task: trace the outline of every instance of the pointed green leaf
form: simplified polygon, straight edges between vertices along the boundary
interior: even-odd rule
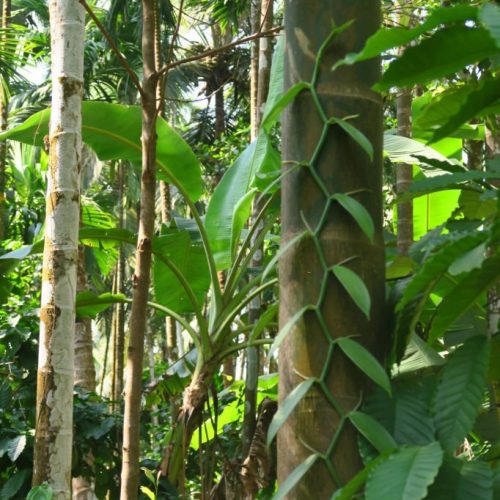
[[[276,122],[283,111],[296,97],[299,93],[306,89],[310,88],[310,84],[306,82],[298,82],[288,89],[275,103],[272,108],[268,110],[266,115],[263,118],[261,126],[265,131],[270,131],[272,127]]]
[[[375,448],[380,453],[397,448],[397,444],[394,439],[384,427],[371,416],[358,411],[355,411],[348,414],[349,418],[352,423],[357,429]]]
[[[374,226],[372,217],[363,205],[351,196],[346,195],[341,193],[337,193],[331,197],[340,203],[345,210],[349,212],[356,221],[362,230],[372,242],[373,241],[374,233]]]
[[[105,310],[112,305],[116,303],[124,303],[126,296],[122,294],[102,293],[104,294],[97,295],[89,291],[85,291],[77,294],[76,299],[76,313],[79,318],[86,318],[84,317],[94,318],[101,312]]]
[[[443,451],[437,441],[421,447],[410,447],[402,449],[389,456],[384,462],[374,469],[367,482],[365,494],[367,500],[379,500],[383,499],[400,500],[419,500],[425,498],[429,487],[437,475],[443,459]]]
[[[391,393],[391,385],[387,374],[384,369],[374,356],[364,347],[362,345],[348,337],[336,338],[336,342],[349,359],[374,382],[382,388],[390,395]]]
[[[448,357],[438,385],[434,404],[435,422],[439,439],[444,449],[453,452],[471,430],[483,398],[489,359],[489,342],[485,336],[475,336],[468,340]]]
[[[305,306],[294,314],[280,330],[273,342],[270,348],[268,356],[271,357],[274,353],[279,347],[286,337],[290,331],[297,323],[302,317],[306,311],[311,310],[313,306]]]
[[[356,304],[361,310],[369,319],[371,303],[369,292],[363,280],[352,270],[342,265],[337,265],[332,267],[332,272],[342,285]]]
[[[496,55],[497,49],[488,31],[482,28],[471,28],[463,26],[452,26],[437,31],[417,45],[408,47],[402,56],[392,62],[381,80],[374,88],[380,91],[384,91],[394,86],[405,87],[447,76],[462,69],[466,66]]]
[[[295,486],[309,470],[314,464],[319,457],[318,453],[311,455],[295,469],[290,474],[280,486],[278,492],[274,495],[273,500],[281,500],[286,498],[286,496]]]
[[[300,401],[314,384],[317,380],[314,378],[309,378],[304,380],[290,392],[279,406],[277,411],[275,414],[269,427],[267,438],[267,444],[270,445],[277,433]]]
[[[269,84],[269,90],[262,116],[265,118],[269,115],[270,111],[275,108],[283,94],[284,84],[284,59],[285,37],[282,33],[277,39],[273,54]],[[267,131],[274,125],[275,121],[270,120],[267,125]]]
[[[366,152],[371,160],[373,160],[374,151],[371,143],[367,137],[357,128],[345,120],[337,118],[331,118],[330,121],[338,125]]]
[[[22,498],[17,494],[25,482],[29,482],[29,479],[31,475],[31,470],[27,469],[21,469],[16,472],[7,479],[3,485],[2,489],[0,491],[0,498],[3,500],[7,500],[11,499]]]
[[[252,203],[255,197],[257,190],[254,188],[248,191],[237,203],[234,207],[232,218],[231,239],[231,254],[234,256],[237,250],[237,246],[240,239],[241,233],[248,218],[251,211]]]
[[[156,496],[152,490],[145,486],[140,486],[140,488],[141,492],[145,494],[150,500],[155,500],[156,498]]]

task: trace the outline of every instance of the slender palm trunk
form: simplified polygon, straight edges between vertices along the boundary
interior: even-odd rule
[[[313,159],[310,169],[295,170],[284,178],[282,189],[282,246],[309,228],[317,231],[315,238],[305,238],[293,245],[280,259],[280,326],[284,325],[307,305],[317,304],[317,311],[306,312],[290,331],[280,349],[279,403],[308,376],[322,379],[322,385],[314,383],[278,433],[278,480],[280,484],[316,450],[327,456],[316,461],[288,495],[286,499],[330,498],[337,486],[353,477],[362,467],[356,433],[350,425],[342,425],[339,414],[356,408],[367,382],[358,369],[337,349],[333,349],[332,338],[354,336],[377,356],[383,351],[384,255],[382,227],[382,101],[370,88],[379,77],[380,63],[375,59],[331,72],[332,65],[347,53],[360,50],[368,36],[377,30],[381,23],[380,2],[375,0],[288,0],[285,4],[285,89],[299,81],[310,81],[319,47],[331,32],[333,22],[338,26],[355,19],[355,23],[326,49],[320,67],[316,89],[326,117],[358,116],[351,123],[365,134],[372,144],[375,152],[373,161],[340,127],[330,127],[324,136],[325,124],[315,107],[311,93],[302,92],[285,113],[283,121],[283,159],[286,166]],[[347,265],[364,280],[372,299],[370,320],[367,319],[328,269],[347,260]],[[351,193],[371,214],[375,227],[374,244],[370,242],[346,211],[338,204],[334,204],[324,213],[327,198],[320,185],[330,193]],[[321,137],[325,138],[319,153],[317,149]],[[338,403],[336,408],[331,404],[332,398]]]
[[[69,499],[71,495],[71,469],[75,304],[78,251],[79,201],[79,177],[81,154],[81,101],[83,81],[84,11],[78,0],[52,0],[49,5],[51,29],[52,67],[52,106],[49,141],[50,148],[43,266],[37,395],[37,412],[34,459],[33,484],[49,483],[57,500]]]
[[[3,140],[0,144],[0,241],[4,239],[6,232],[6,202],[5,198],[6,178],[7,143],[8,142]],[[8,82],[4,82],[4,85],[1,85],[0,90],[0,132],[7,130],[8,120],[8,101],[7,90]],[[3,0],[2,7],[2,12],[1,25],[2,29],[6,30],[9,25],[11,13],[11,0]],[[2,46],[6,43],[7,36],[5,32],[2,35],[0,42]]]
[[[253,438],[256,424],[257,402],[257,389],[260,364],[260,351],[258,347],[249,347],[246,351],[247,364],[245,386],[245,406],[242,436],[242,451],[243,457],[247,457]],[[262,38],[259,44],[259,48],[256,86],[257,90],[257,98],[255,102],[255,110],[251,110],[251,116],[255,115],[256,126],[251,128],[253,141],[257,136],[259,125],[269,89],[270,74],[272,55],[272,45],[270,39]],[[258,26],[252,31],[256,32],[261,26],[263,31],[271,29],[273,22],[273,0],[262,0],[258,14]],[[261,313],[261,296],[256,296],[249,306],[249,324],[257,323]],[[263,257],[263,245],[255,253],[251,263],[251,268],[258,269],[262,267]],[[258,200],[254,200],[252,215],[252,221],[256,219],[262,207]],[[254,234],[259,235],[261,228]]]
[[[151,246],[154,233],[156,176],[155,168],[156,158],[156,99],[157,77],[155,72],[154,35],[155,27],[154,0],[143,0],[143,22],[142,45],[144,71],[142,105],[142,163],[140,216],[135,271],[133,278],[133,298],[129,329],[129,342],[127,354],[122,465],[121,482],[121,500],[135,500],[138,495],[140,447],[140,409],[141,403],[144,348],[152,255]]]
[[[251,47],[250,74],[250,121],[251,139],[252,141],[257,137],[258,127],[259,129],[258,114],[259,108],[257,99],[258,93],[259,49],[260,43],[260,39],[258,38],[252,42]],[[252,33],[256,33],[260,26],[260,20],[261,0],[251,0],[250,8],[251,10],[251,29]]]

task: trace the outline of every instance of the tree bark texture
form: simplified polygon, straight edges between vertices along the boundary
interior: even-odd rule
[[[146,327],[152,253],[151,248],[154,231],[156,176],[155,168],[156,158],[156,95],[157,77],[155,71],[154,33],[155,29],[154,0],[143,0],[143,21],[142,44],[144,77],[143,81],[142,112],[142,164],[140,217],[135,269],[133,279],[133,290],[132,305],[129,329],[129,343],[127,351],[124,424],[121,483],[121,500],[134,500],[138,497],[140,446],[140,411],[142,387],[142,378],[144,351],[144,342]]]
[[[71,469],[75,304],[78,254],[79,204],[79,179],[81,155],[81,104],[83,81],[84,11],[78,0],[53,0],[49,3],[50,15],[52,63],[52,108],[49,139],[50,151],[46,205],[45,240],[43,260],[37,393],[37,413],[34,458],[33,485],[37,485],[46,482],[51,486],[56,500],[70,499],[71,493]]]
[[[413,242],[413,202],[410,200],[405,202],[401,202],[397,204],[397,246],[399,254],[408,256],[408,252]],[[398,93],[396,98],[398,131],[398,135],[406,137],[411,137],[412,133],[412,93],[411,89],[401,89]],[[398,163],[396,167],[396,191],[399,196],[407,192],[413,180],[413,165],[402,163]]]
[[[285,325],[301,308],[319,301],[321,286],[325,282],[325,292],[317,313],[309,311],[292,327],[280,350],[279,405],[307,377],[323,378],[324,386],[345,413],[356,407],[367,384],[366,378],[337,348],[333,352],[333,360],[324,368],[332,345],[325,332],[334,337],[353,336],[376,356],[381,357],[384,350],[384,253],[382,231],[382,105],[381,98],[370,89],[378,79],[381,65],[376,59],[331,71],[333,64],[348,53],[359,51],[367,38],[377,30],[381,23],[380,2],[373,0],[288,0],[285,4],[285,89],[300,81],[311,81],[316,55],[320,46],[331,32],[333,22],[337,27],[355,18],[355,23],[333,41],[324,54],[316,87],[326,117],[358,116],[350,122],[367,136],[374,148],[374,161],[340,127],[330,126],[319,154],[313,155],[325,127],[309,92],[302,92],[286,110],[283,121],[283,159],[286,170],[295,162],[312,161],[315,172],[328,193],[349,193],[367,209],[374,221],[375,236],[373,245],[347,212],[338,203],[331,203],[314,243],[313,238],[304,238],[290,247],[280,261],[280,326]],[[314,384],[301,400],[278,434],[278,480],[280,484],[312,454],[311,449],[326,453],[340,483],[345,483],[361,469],[356,433],[352,426],[345,424],[333,451],[328,449],[339,426],[339,416],[318,384]],[[314,230],[320,224],[327,199],[308,168],[300,168],[284,177],[282,188],[282,247],[306,230],[306,224]],[[319,458],[288,495],[287,499],[329,498],[338,486],[323,460]],[[365,317],[339,282],[321,266],[320,253],[328,267],[344,262],[364,280],[372,300],[370,320]]]

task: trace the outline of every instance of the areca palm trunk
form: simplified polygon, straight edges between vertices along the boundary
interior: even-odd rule
[[[52,107],[49,138],[50,150],[46,204],[45,240],[42,279],[36,425],[33,480],[34,486],[46,482],[51,486],[56,500],[69,499],[71,494],[71,467],[73,388],[76,278],[77,274],[79,211],[79,176],[81,156],[81,103],[83,83],[84,11],[78,0],[53,0],[49,3],[51,32],[52,72]]]
[[[349,424],[340,428],[340,416],[331,402],[333,397],[342,413],[356,408],[367,381],[358,369],[336,348],[329,363],[327,356],[331,347],[325,331],[334,338],[353,336],[374,354],[379,355],[383,349],[384,257],[382,230],[382,105],[381,98],[370,89],[380,74],[380,63],[377,59],[331,71],[332,66],[347,53],[359,51],[368,37],[379,28],[381,20],[380,2],[375,0],[288,0],[285,4],[285,89],[300,81],[311,81],[316,53],[331,31],[333,22],[338,26],[355,19],[354,23],[324,51],[316,87],[326,118],[356,116],[350,123],[363,132],[374,147],[374,161],[339,127],[329,127],[321,152],[313,155],[325,129],[310,92],[301,92],[285,113],[283,121],[283,159],[286,170],[296,163],[314,159],[315,178],[307,168],[296,169],[284,178],[282,188],[282,246],[320,223],[322,228],[315,240],[304,238],[290,247],[280,261],[280,326],[284,325],[306,306],[317,302],[324,283],[324,295],[315,312],[307,312],[291,328],[280,349],[279,404],[306,378],[313,377],[324,380],[322,385],[315,383],[291,414],[278,434],[278,480],[280,484],[315,451],[326,455],[326,460],[318,459],[288,495],[287,499],[329,498],[339,485],[353,477],[362,467],[355,430]],[[363,279],[372,299],[370,320],[365,317],[338,280],[322,266],[320,251],[327,267],[344,262]],[[318,182],[330,193],[350,193],[370,212],[375,228],[374,244],[370,243],[349,214],[338,204],[332,204],[327,212],[323,213],[327,199]],[[338,438],[335,448],[330,448],[334,437]]]
[[[127,353],[125,393],[125,402],[121,483],[121,500],[134,500],[138,497],[140,446],[140,415],[144,350],[152,256],[152,240],[154,233],[156,178],[156,91],[158,78],[156,74],[154,42],[155,23],[154,0],[142,0],[143,21],[142,44],[144,77],[142,87],[142,163],[140,216],[133,287],[132,307],[129,328],[129,343]]]

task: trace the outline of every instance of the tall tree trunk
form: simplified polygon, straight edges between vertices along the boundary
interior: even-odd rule
[[[244,419],[242,433],[242,456],[246,457],[250,449],[256,426],[257,400],[257,387],[258,383],[260,351],[258,347],[249,347],[246,351],[247,365],[246,370]],[[256,139],[269,89],[270,74],[272,55],[272,45],[270,40],[266,38],[261,38],[259,46],[257,77],[257,98],[255,104],[255,110],[251,111],[251,115],[255,114],[256,125],[252,129],[252,140]],[[262,25],[263,32],[271,29],[273,21],[273,0],[263,0],[260,5],[257,28],[252,31],[256,32]],[[249,324],[255,324],[261,315],[261,296],[256,296],[249,305]],[[255,253],[251,263],[252,269],[258,269],[262,267],[263,249],[262,245]],[[262,207],[257,198],[253,204],[251,225],[257,217]],[[254,243],[260,232],[261,228],[255,234]]]
[[[379,76],[380,64],[376,59],[331,71],[333,64],[347,53],[359,51],[367,38],[381,25],[380,2],[373,0],[288,0],[285,4],[285,89],[300,81],[311,81],[317,51],[331,32],[333,20],[337,26],[354,19],[355,23],[343,33],[325,50],[316,87],[326,117],[359,116],[350,122],[365,134],[374,147],[374,161],[340,127],[330,126],[318,155],[317,148],[325,128],[309,91],[301,93],[285,113],[283,124],[283,156],[285,165],[312,160],[311,168],[296,170],[284,178],[282,189],[282,247],[304,232],[307,226],[316,231],[316,244],[310,236],[294,244],[280,259],[280,322],[281,328],[305,306],[318,303],[316,312],[308,311],[291,329],[280,350],[279,404],[306,376],[321,379],[323,384],[314,383],[278,433],[278,480],[280,484],[315,451],[326,454],[326,461],[319,458],[288,495],[286,499],[309,499],[321,493],[321,498],[329,498],[339,485],[353,477],[362,467],[355,430],[347,423],[340,429],[339,415],[330,402],[333,397],[344,413],[356,408],[367,383],[359,370],[337,349],[333,350],[331,337],[353,336],[378,357],[383,348],[384,254],[382,231],[382,105],[380,97],[370,89]],[[346,264],[364,280],[372,299],[370,319],[367,319],[328,269],[349,259]],[[374,245],[370,242],[351,217],[339,204],[333,203],[323,219],[326,197],[319,186],[320,182],[328,193],[351,193],[371,214],[375,227]],[[335,435],[338,439],[334,449],[329,448]],[[329,471],[335,471],[335,479]]]
[[[74,372],[74,385],[82,388],[90,392],[95,392],[96,388],[96,374],[93,355],[92,327],[91,319],[87,317],[77,318],[75,326],[75,349]],[[93,500],[96,498],[92,481],[83,477],[77,477],[72,480],[72,496],[73,500]],[[77,274],[77,294],[87,290],[87,279],[85,265],[85,260],[84,247],[80,246],[79,251]],[[90,463],[95,459],[91,453],[83,458]]]
[[[0,241],[4,240],[6,233],[6,201],[5,197],[6,179],[7,142],[3,140],[0,144]],[[8,96],[7,92],[8,82],[3,82],[0,86],[0,132],[6,131],[8,123]],[[11,13],[11,0],[3,0],[2,5],[2,11],[1,26],[3,30],[7,29],[9,25]],[[3,47],[7,40],[7,33],[3,32],[0,42]]]
[[[156,158],[156,99],[157,77],[155,71],[154,33],[155,29],[154,0],[142,0],[143,21],[142,44],[144,74],[142,102],[142,164],[140,216],[135,271],[133,278],[133,295],[129,331],[129,343],[127,353],[124,424],[121,484],[121,500],[135,500],[138,494],[140,447],[140,413],[144,348],[152,255],[151,246],[154,232],[156,176],[155,168]]]
[[[52,60],[52,107],[49,138],[50,146],[46,208],[45,239],[43,265],[37,394],[37,410],[34,459],[33,484],[37,485],[46,482],[52,487],[55,499],[69,499],[71,494],[71,469],[75,304],[76,282],[78,255],[79,201],[79,175],[81,156],[81,104],[83,81],[84,11],[78,0],[52,0],[49,5],[50,13]]]
[[[251,42],[250,79],[250,121],[251,141],[253,141],[257,136],[259,126],[258,115],[259,110],[258,101],[258,89],[259,55],[260,39],[258,38]],[[261,0],[251,0],[250,8],[251,28],[252,33],[256,33],[259,29],[261,20],[260,8],[261,6]]]

